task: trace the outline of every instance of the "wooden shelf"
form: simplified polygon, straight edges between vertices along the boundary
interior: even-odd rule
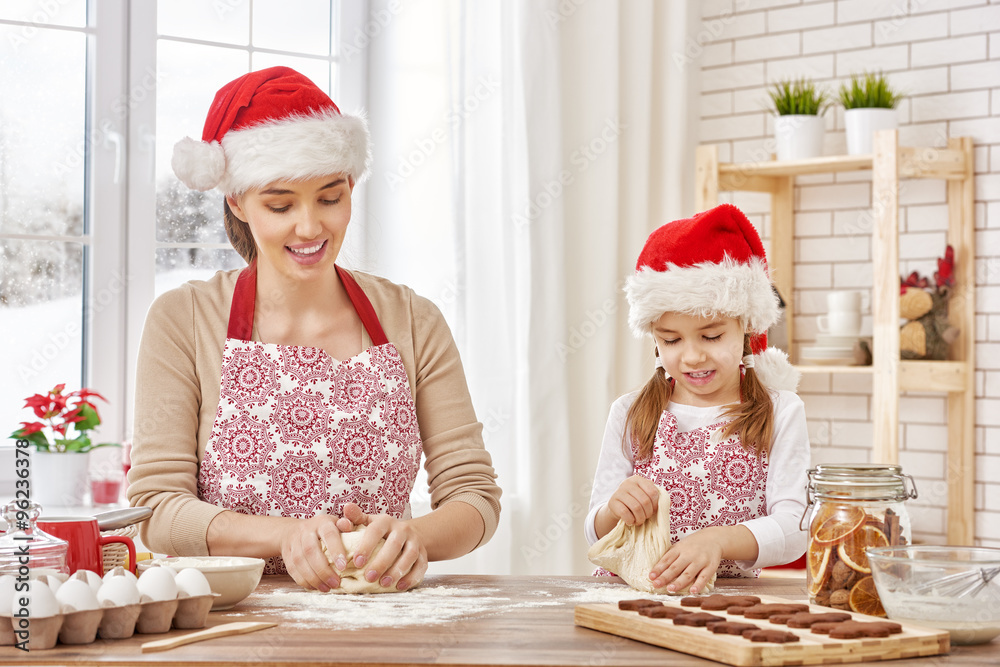
[[[871,462],[899,463],[899,395],[901,391],[948,393],[948,542],[954,544],[974,544],[974,422],[975,318],[974,185],[973,146],[970,138],[950,138],[947,147],[900,147],[896,130],[875,133],[872,155],[823,157],[808,160],[719,163],[717,145],[698,146],[696,158],[696,208],[703,211],[717,204],[719,191],[763,191],[771,195],[771,224],[769,264],[775,285],[787,302],[794,298],[794,180],[797,176],[871,170],[872,176],[871,252],[873,261],[872,312],[872,366],[799,365],[802,373],[871,375],[872,379],[873,447]],[[948,221],[947,242],[955,249],[956,283],[949,304],[949,322],[961,332],[951,347],[953,361],[901,361],[899,339],[899,180],[907,178],[931,178],[947,181]],[[790,358],[796,359],[795,319],[788,307],[786,327]]]

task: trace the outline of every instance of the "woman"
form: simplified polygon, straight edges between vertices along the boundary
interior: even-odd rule
[[[157,298],[148,314],[139,351],[129,500],[155,510],[141,537],[151,549],[173,555],[229,555],[267,558],[267,573],[288,572],[300,585],[325,591],[338,587],[347,559],[340,534],[362,525],[368,528],[353,563],[364,570],[367,581],[401,591],[421,579],[429,561],[459,557],[489,540],[498,524],[500,490],[473,410],[456,345],[437,307],[402,285],[335,266],[351,216],[351,197],[355,184],[367,175],[370,154],[366,124],[362,118],[343,115],[329,97],[304,76],[289,68],[275,67],[242,76],[219,90],[208,114],[201,143],[186,138],[175,147],[173,170],[190,188],[223,190],[227,236],[250,266],[241,271],[220,272],[207,282],[190,282]],[[412,519],[408,502],[423,451],[433,512]],[[367,563],[378,540],[386,545]]]

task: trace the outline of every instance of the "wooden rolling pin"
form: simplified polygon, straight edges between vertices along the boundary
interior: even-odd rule
[[[276,626],[275,622],[235,622],[221,625],[180,636],[143,643],[140,648],[142,653],[167,650],[188,644],[215,638],[247,633]]]

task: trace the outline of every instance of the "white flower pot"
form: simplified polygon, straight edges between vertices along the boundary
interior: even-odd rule
[[[774,118],[776,145],[776,155],[778,160],[799,160],[823,156],[824,126],[823,116],[814,115],[779,115]]]
[[[59,507],[76,506],[84,504],[88,483],[89,453],[74,453],[40,452],[32,449],[30,461],[31,496],[34,501],[42,505],[43,511],[48,507]]]
[[[867,155],[873,152],[872,141],[873,143],[873,132],[890,129],[896,129],[898,125],[896,110],[883,108],[856,108],[845,110],[845,124],[848,155]]]

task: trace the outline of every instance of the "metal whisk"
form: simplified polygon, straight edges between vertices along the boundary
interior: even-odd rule
[[[957,573],[929,581],[910,588],[913,593],[922,593],[934,590],[946,597],[963,597],[974,596],[986,587],[1000,572],[1000,567],[981,567],[974,570]]]

